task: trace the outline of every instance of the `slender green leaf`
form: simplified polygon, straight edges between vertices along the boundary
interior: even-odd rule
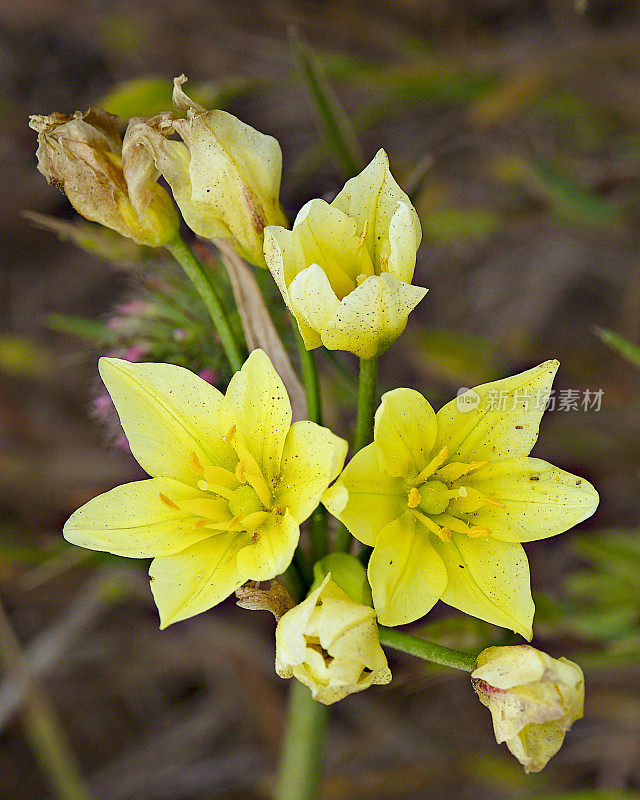
[[[594,330],[595,335],[605,344],[615,350],[634,366],[640,369],[640,347],[630,342],[626,339],[613,331],[605,328],[596,327]]]
[[[301,80],[308,93],[328,146],[338,166],[346,178],[353,177],[361,171],[365,164],[365,159],[351,123],[329,83],[324,70],[318,58],[308,45],[295,30],[290,29],[290,38],[293,57]]]

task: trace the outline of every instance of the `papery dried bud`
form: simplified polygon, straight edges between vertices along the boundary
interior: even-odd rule
[[[121,142],[118,117],[100,109],[90,109],[70,116],[57,113],[47,116],[34,115],[30,119],[30,127],[38,132],[38,168],[51,184],[59,186],[66,194],[73,207],[85,218],[99,223],[143,245],[160,246],[174,238],[178,230],[179,220],[170,197],[157,183],[158,173],[145,150],[134,152]]]
[[[481,701],[491,711],[495,735],[498,742],[506,742],[508,748],[524,767],[527,773],[540,771],[561,747],[565,734],[574,722],[583,716],[584,692],[584,676],[579,666],[565,658],[555,659],[528,645],[491,647],[483,651],[478,658],[477,666],[471,676],[474,688]]]
[[[236,589],[237,605],[248,610],[265,610],[271,612],[277,621],[287,612],[293,608],[295,604],[284,585],[275,580],[269,589],[261,589],[258,582],[249,581]]]
[[[301,603],[283,616],[278,623],[276,630],[276,672],[283,678],[295,677],[310,689],[314,699],[327,705],[342,699],[350,694],[364,690],[373,684],[386,684],[392,679],[385,655],[380,645],[375,613],[372,608],[353,601],[332,579],[329,573],[318,588]]]
[[[139,121],[129,129],[131,138],[138,145],[147,149],[157,168],[170,185],[177,203],[185,220],[195,233],[205,238],[223,238],[231,240],[242,256],[255,265],[265,266],[263,254],[263,229],[268,225],[287,225],[286,220],[278,202],[282,157],[276,138],[261,133],[222,110],[207,111],[192,101],[181,88],[186,79],[182,76],[174,81],[174,102],[177,109],[187,115],[187,119],[178,119],[166,113],[145,121]],[[181,142],[168,139],[175,132],[181,137]]]

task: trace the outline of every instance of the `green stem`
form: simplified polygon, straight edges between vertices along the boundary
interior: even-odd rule
[[[354,454],[372,441],[373,437],[373,426],[377,395],[378,358],[360,359],[360,368],[358,394],[358,406],[356,431],[354,445]]]
[[[477,657],[418,638],[394,629],[379,625],[380,643],[434,663],[452,668],[471,672],[475,669]]]
[[[328,707],[313,700],[308,689],[294,678],[290,691],[288,725],[285,739],[275,800],[316,800],[321,764],[326,725],[328,717]]]
[[[52,787],[59,800],[91,800],[91,794],[81,775],[74,756],[55,712],[44,690],[38,681],[29,674],[22,652],[5,611],[0,604],[0,663],[21,689],[25,700],[25,713],[23,723],[32,747],[43,770],[47,774]]]
[[[356,430],[354,444],[354,454],[371,442],[373,438],[373,426],[377,395],[377,384],[378,358],[360,359],[360,367],[358,391],[358,404]],[[345,525],[341,524],[336,534],[334,545],[334,550],[342,552],[348,552],[352,542],[352,537]]]
[[[320,387],[318,371],[314,351],[307,350],[295,320],[292,320],[292,326],[294,330],[298,349],[303,382],[306,394],[308,410],[308,419],[322,426],[322,413]],[[317,561],[325,555],[328,548],[327,525],[325,510],[322,506],[318,506],[310,518],[310,527],[313,562]]]
[[[305,590],[302,594],[306,597],[306,589],[311,586],[313,579],[313,574],[312,569],[305,554],[299,544],[294,553],[294,560],[296,567],[305,586]]]
[[[303,382],[307,398],[308,412],[308,419],[320,425],[322,424],[322,415],[321,400],[319,378],[314,351],[307,350],[295,320],[292,320],[292,326],[294,330],[298,349]]]
[[[243,356],[219,297],[212,282],[203,266],[197,259],[190,248],[182,238],[179,236],[166,246],[169,251],[182,267],[206,306],[212,321],[219,336],[229,362],[234,371],[240,370],[244,360]]]

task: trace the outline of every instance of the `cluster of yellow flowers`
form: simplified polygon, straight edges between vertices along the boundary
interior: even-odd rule
[[[537,437],[543,409],[529,398],[550,390],[558,364],[552,360],[524,373],[474,388],[472,404],[459,397],[436,412],[419,392],[403,387],[384,394],[376,413],[372,443],[357,452],[344,468],[348,443],[315,422],[295,421],[284,384],[264,351],[254,350],[223,393],[182,367],[101,358],[100,374],[114,402],[133,454],[150,478],[114,488],[83,505],[66,523],[63,535],[75,545],[136,558],[151,558],[151,586],[163,627],[212,608],[248,582],[273,580],[289,567],[300,538],[300,526],[321,503],[363,544],[373,549],[366,571],[353,555],[325,563],[305,600],[281,615],[276,629],[276,670],[283,677],[295,676],[326,704],[391,678],[376,625],[396,626],[420,619],[440,600],[468,614],[532,638],[533,605],[527,559],[521,543],[557,535],[594,513],[599,496],[588,482],[529,455]],[[329,203],[314,198],[300,210],[290,230],[279,203],[281,153],[278,142],[222,111],[206,111],[184,94],[182,76],[174,85],[175,113],[166,112],[150,119],[131,119],[122,141],[117,118],[102,111],[31,118],[38,135],[39,170],[63,188],[78,212],[146,245],[168,245],[177,235],[179,220],[169,193],[157,183],[163,176],[186,223],[200,237],[229,239],[246,260],[271,272],[309,350],[319,347],[349,351],[364,359],[373,359],[394,343],[427,290],[411,285],[422,228],[410,200],[392,177],[384,150]],[[583,677],[578,667],[525,647],[492,648],[480,655],[472,681],[482,700],[493,712],[497,737],[532,771],[542,768],[582,709]],[[494,410],[486,400],[498,391],[506,410]]]

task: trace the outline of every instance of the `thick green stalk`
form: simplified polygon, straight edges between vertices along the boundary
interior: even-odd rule
[[[308,414],[308,419],[322,426],[322,411],[319,378],[314,352],[307,350],[295,320],[291,320],[295,334],[299,355],[302,377],[307,400]],[[310,527],[313,562],[317,561],[326,554],[328,546],[326,515],[323,506],[318,506],[310,518]]]
[[[373,438],[373,426],[377,396],[377,386],[378,358],[360,359],[360,368],[358,392],[358,404],[356,430],[354,442],[354,454],[371,442]],[[334,545],[335,550],[348,553],[352,540],[351,534],[345,526],[341,525],[336,534]]]
[[[360,359],[360,371],[359,378],[357,424],[354,445],[354,454],[367,445],[373,440],[373,426],[377,396],[378,358]]]
[[[289,716],[285,741],[281,761],[275,800],[316,800],[328,712],[328,707],[313,700],[309,690],[293,678],[289,699]]]
[[[81,775],[67,739],[48,698],[39,682],[29,674],[21,649],[3,607],[0,604],[0,662],[6,671],[21,688],[25,699],[25,710],[23,724],[41,768],[47,775],[56,796],[60,800],[91,800],[92,796]]]
[[[182,238],[179,236],[168,244],[167,248],[176,260],[182,267],[202,299],[209,313],[229,362],[234,371],[240,370],[244,360],[242,352],[237,342],[222,304],[213,284],[205,269]]]
[[[418,638],[394,629],[379,625],[380,642],[385,645],[435,663],[452,668],[470,672],[475,669],[477,657]]]
[[[322,415],[321,400],[319,378],[314,351],[307,350],[295,320],[296,319],[292,319],[292,326],[294,330],[297,344],[300,362],[302,377],[307,399],[308,411],[308,419],[320,425],[322,424]]]

